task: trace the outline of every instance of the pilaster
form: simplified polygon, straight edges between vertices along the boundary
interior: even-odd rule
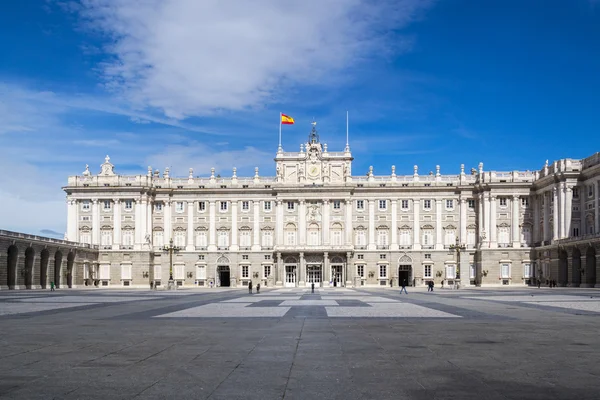
[[[306,284],[306,267],[304,255],[304,252],[300,252],[299,255],[299,279],[298,286],[303,288]]]
[[[122,221],[121,212],[121,204],[120,199],[113,199],[113,238],[112,249],[117,251],[120,247],[121,243],[121,236],[122,226],[121,219]]]
[[[299,211],[298,222],[299,220],[298,229],[298,242],[300,246],[306,246],[306,204],[304,199],[299,199]]]
[[[512,238],[513,248],[517,248],[520,247],[521,241],[520,242],[519,224],[519,220],[520,212],[519,207],[520,203],[520,198],[518,195],[514,195],[512,199]]]
[[[98,204],[98,199],[92,199],[92,244],[96,245],[100,245],[100,222]]]
[[[353,231],[352,220],[352,200],[348,197],[345,201],[345,239],[344,241],[347,246],[352,246],[352,235]]]
[[[559,200],[558,198],[559,194],[559,190],[558,185],[555,185],[552,190],[553,200],[553,233],[552,240],[555,241],[559,238],[559,206],[558,204]]]
[[[330,204],[328,199],[324,199],[322,207],[323,207],[323,220],[322,225],[323,241],[323,245],[328,246],[330,243],[330,237],[329,233],[330,223]]]
[[[239,251],[238,238],[239,233],[238,228],[238,206],[239,201],[232,200],[231,203],[231,210],[232,214],[231,219],[231,242],[230,251]]]
[[[282,280],[284,276],[283,265],[282,253],[281,252],[277,252],[277,277],[276,286],[280,287],[283,286],[283,280]]]
[[[436,232],[435,249],[443,249],[442,232],[442,199],[435,199],[436,215],[435,230]]]
[[[600,181],[596,180],[594,183],[594,188],[595,210],[594,219],[595,221],[594,234],[598,234],[600,231],[600,198],[599,194],[600,186]]]
[[[376,250],[375,233],[375,200],[370,199],[368,202],[369,219],[368,226],[368,250]]]
[[[566,223],[565,219],[566,215],[565,210],[566,212],[566,182],[561,182],[559,185],[559,238],[565,238],[565,233]]]
[[[275,241],[276,239],[275,245],[280,246],[284,245],[283,234],[283,225],[284,221],[283,214],[283,203],[281,199],[276,200],[276,236]]]
[[[398,239],[397,216],[397,200],[392,198],[391,203],[391,219],[392,217],[391,226],[391,231],[390,233],[391,237],[390,250],[395,251],[393,250],[398,250]]]
[[[497,248],[497,224],[496,219],[497,215],[496,204],[496,196],[490,196],[490,219],[489,217],[490,225],[490,248]]]
[[[572,234],[572,208],[573,194],[572,187],[566,184],[565,189],[565,225],[564,230],[565,228],[565,237],[570,237]],[[580,215],[584,215],[584,210],[580,210]]]
[[[216,204],[215,200],[210,200],[209,203],[209,242],[208,251],[217,251],[216,240]]]
[[[412,204],[413,208],[413,250],[421,250],[420,239],[420,199],[414,199]]]
[[[460,223],[459,243],[463,244],[467,242],[467,203],[465,198],[462,195],[459,201]]]
[[[543,236],[542,240],[545,242],[551,240],[550,225],[549,221],[550,217],[550,198],[551,192],[542,192],[543,210]]]
[[[195,251],[194,240],[194,202],[192,201],[187,203],[187,242],[186,251]]]
[[[166,246],[172,238],[172,210],[173,202],[169,199],[167,199],[164,204],[164,232],[163,242]]]
[[[257,251],[261,249],[260,234],[260,201],[255,200],[253,203],[253,234],[254,238],[253,239],[252,250]]]

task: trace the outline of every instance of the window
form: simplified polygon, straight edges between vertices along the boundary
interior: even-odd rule
[[[447,199],[446,202],[446,209],[453,209],[454,207],[454,201],[451,199]]]
[[[524,207],[528,207],[529,205],[529,199],[525,197],[523,197],[519,200],[521,200],[521,206]]]
[[[473,199],[469,199],[468,202],[468,208],[470,209],[474,209],[475,207],[475,200]]]
[[[250,247],[251,245],[251,231],[249,230],[242,230],[240,233],[240,246],[243,247]]]
[[[382,278],[386,278],[387,276],[387,266],[385,265],[379,265],[379,277]]]
[[[431,259],[431,254],[427,253],[425,255],[424,253],[424,258],[427,259]]]
[[[184,202],[176,202],[175,212],[176,211],[178,213],[182,213],[184,210]]]
[[[382,246],[387,246],[388,244],[388,231],[379,229],[377,232],[377,245]]]
[[[153,245],[158,247],[162,247],[164,244],[164,236],[163,231],[154,231],[153,234]]]
[[[356,234],[356,246],[366,246],[366,232],[363,230],[357,230],[355,236]]]
[[[134,242],[134,231],[131,229],[126,229],[122,231],[122,245],[127,246],[133,246]]]
[[[510,241],[509,227],[505,226],[502,226],[498,228],[498,243],[501,244],[508,244]]]
[[[357,257],[358,260],[364,260],[364,254],[358,254]]]
[[[198,256],[198,258],[200,261],[204,261],[205,259],[205,255],[202,254]]]
[[[196,246],[201,247],[207,247],[207,232],[203,230],[204,231],[197,231],[196,234]]]
[[[248,278],[249,276],[249,266],[245,265],[243,266],[242,267],[242,278]]]
[[[432,276],[432,266],[430,265],[425,265],[424,268],[424,278],[431,278]]]
[[[469,275],[470,279],[475,279],[476,277],[476,268],[474,264],[470,264],[469,267]]]
[[[379,203],[379,210],[386,210],[387,206],[387,201],[385,200],[379,200],[378,205]]]
[[[267,278],[271,275],[271,265],[265,265],[263,270],[264,272],[264,277]]]
[[[89,231],[83,231],[85,232],[80,232],[80,240],[78,240],[82,243],[89,244],[91,244],[91,235]]]
[[[433,241],[433,230],[431,229],[425,229],[423,230],[422,241],[423,245],[428,246],[430,246],[434,244]]]
[[[228,202],[226,201],[220,201],[220,211],[223,212],[227,211],[228,209]]]
[[[90,209],[90,204],[89,200],[83,200],[82,205],[82,210],[87,211],[91,210]]]
[[[339,210],[341,207],[341,201],[339,200],[334,200],[333,203],[333,209],[335,210]]]
[[[401,203],[401,209],[406,210],[410,209],[409,208],[409,204],[408,200],[402,200]]]
[[[424,200],[423,204],[423,208],[428,210],[431,209],[431,200]]]
[[[473,228],[468,228],[467,231],[467,245],[470,246],[475,246],[476,242],[476,230]]]
[[[411,244],[410,239],[411,241],[410,235],[410,231],[407,229],[401,229],[400,232],[399,242],[400,246],[408,246]]]
[[[364,278],[364,265],[357,265],[357,276]]]
[[[262,246],[265,247],[272,247],[273,245],[273,238],[272,231],[268,230],[269,231],[263,231],[262,238]]]
[[[102,230],[101,233],[101,245],[104,246],[108,246],[112,245],[112,231],[110,230]]]
[[[448,246],[454,245],[456,240],[456,232],[454,228],[447,228],[445,231],[445,245]]]
[[[334,246],[341,246],[342,244],[342,232],[340,229],[336,229],[331,231],[331,244]]]
[[[531,264],[529,263],[524,263],[523,266],[523,277],[526,278],[531,278],[532,273],[531,268]]]
[[[162,212],[163,206],[164,205],[160,202],[156,202],[158,203],[155,203],[154,208],[156,212]]]
[[[180,247],[184,247],[186,244],[186,232],[182,230],[178,230],[180,231],[175,231],[174,236],[174,245]]]
[[[291,201],[288,201],[287,204],[287,208],[289,211],[293,211],[294,209],[294,207],[295,203]]]
[[[320,243],[320,233],[317,227],[312,229],[309,228],[308,237],[308,245],[319,245]]]
[[[265,260],[271,260],[271,256],[270,254],[266,254],[264,257]]]
[[[530,244],[531,242],[531,227],[527,225],[525,225],[522,227],[521,234],[521,242],[525,244]]]
[[[229,245],[228,231],[219,231],[218,234],[218,247],[228,247]]]
[[[574,187],[572,188],[573,198],[575,199],[579,198],[579,189],[578,187]]]
[[[446,279],[455,279],[456,277],[456,266],[454,265],[447,265],[446,268]]]
[[[103,206],[104,210],[110,210],[111,208],[111,201],[107,200],[104,200],[103,202]]]
[[[357,200],[356,202],[356,206],[357,210],[364,210],[364,200]]]
[[[379,257],[380,260],[385,260],[387,258],[386,255],[387,254],[380,254]]]
[[[83,221],[91,221],[91,217],[89,215],[87,216],[82,216],[81,219]]]
[[[502,207],[506,207],[507,205],[507,199],[504,197],[500,197],[499,200],[499,206]]]
[[[131,275],[131,264],[121,264],[121,279],[124,280],[130,280],[132,279]]]
[[[501,265],[501,278],[506,279],[510,278],[510,264],[506,263],[502,264]]]
[[[588,185],[588,196],[589,198],[593,197],[593,185]]]
[[[249,201],[242,201],[242,210],[245,211],[249,210]]]
[[[125,210],[129,210],[129,211],[133,209],[133,201],[131,200],[126,200],[125,203]]]
[[[287,231],[286,234],[286,245],[287,245],[291,246],[296,244],[296,231]]]
[[[264,210],[267,211],[271,211],[272,207],[271,201],[265,201],[264,204]]]
[[[578,227],[574,227],[573,230],[573,235],[571,236],[578,237],[579,237],[579,229]]]
[[[198,210],[199,212],[203,212],[206,211],[206,203],[205,201],[202,201],[198,202]]]

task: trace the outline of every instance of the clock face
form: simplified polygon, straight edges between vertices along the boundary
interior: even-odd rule
[[[317,165],[314,165],[310,166],[308,171],[310,176],[317,176],[319,173],[319,167]]]

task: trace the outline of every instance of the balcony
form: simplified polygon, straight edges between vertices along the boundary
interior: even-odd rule
[[[224,251],[229,250],[229,246],[219,246],[218,245],[217,250],[222,251]]]
[[[422,249],[434,249],[435,246],[433,245],[422,245]]]
[[[262,245],[261,250],[273,250],[273,246],[263,246]]]
[[[122,250],[133,250],[133,245],[121,245],[118,247]]]
[[[412,245],[399,245],[399,249],[412,249]]]
[[[353,247],[357,250],[366,250],[367,248],[367,246],[365,245],[358,245]]]
[[[377,248],[379,250],[385,250],[389,249],[389,245],[377,245],[376,249]]]
[[[101,249],[104,250],[110,250],[112,249],[112,245],[101,245]]]
[[[512,243],[498,243],[498,247],[501,248],[507,248],[512,247]]]
[[[242,251],[247,251],[251,250],[251,247],[249,246],[246,246],[238,248]]]
[[[207,250],[207,246],[195,246],[195,250],[205,251]]]

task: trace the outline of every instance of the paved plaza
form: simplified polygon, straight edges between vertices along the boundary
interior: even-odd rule
[[[0,399],[421,399],[597,399],[600,392],[600,289],[549,288],[438,290],[430,294],[424,289],[408,288],[408,295],[392,289],[318,289],[314,294],[305,289],[271,289],[249,295],[247,290],[221,289],[163,291],[102,289],[42,291],[0,291],[0,331],[3,350],[0,354]]]

